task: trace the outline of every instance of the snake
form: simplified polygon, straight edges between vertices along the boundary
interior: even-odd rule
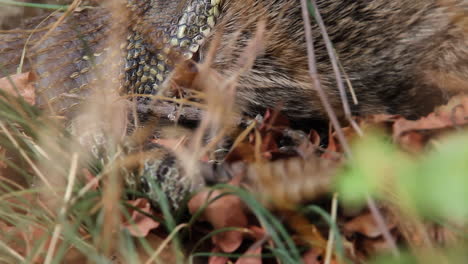
[[[86,8],[73,12],[61,23],[54,25],[63,15],[56,12],[49,16],[33,18],[29,23],[29,31],[22,32],[0,33],[0,64],[3,68],[2,72],[13,73],[20,62],[20,51],[25,47],[26,59],[22,70],[34,70],[38,77],[36,84],[36,105],[49,111],[54,115],[64,116],[70,121],[67,128],[90,153],[98,161],[109,161],[108,150],[104,150],[111,142],[103,131],[107,125],[104,119],[102,124],[96,124],[88,127],[77,126],[81,110],[93,93],[93,86],[108,86],[124,95],[136,95],[139,103],[147,104],[151,101],[146,97],[138,97],[139,94],[156,96],[178,62],[200,58],[201,49],[215,29],[222,10],[223,0],[184,0],[180,1],[164,0],[127,0],[125,8],[128,13],[115,20],[115,14],[104,8]],[[157,204],[159,195],[156,191],[156,184],[166,195],[172,208],[177,208],[186,195],[194,190],[195,183],[186,177],[179,160],[173,152],[157,144],[148,143],[142,148],[130,147],[124,142],[122,148],[125,152],[122,159],[141,150],[145,153],[135,169],[121,168],[127,187],[132,190],[145,194],[153,204]],[[109,40],[116,28],[123,32],[124,37],[115,43]],[[119,51],[117,60],[112,51],[116,45]],[[41,28],[54,28],[50,32]],[[112,85],[102,85],[104,81]],[[100,92],[109,93],[105,90]]]

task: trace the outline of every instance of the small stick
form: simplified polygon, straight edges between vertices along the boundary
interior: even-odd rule
[[[393,255],[396,257],[400,256],[396,243],[391,235],[389,230],[388,229],[384,219],[377,206],[374,200],[368,195],[366,197],[367,203],[373,217],[376,222],[378,227],[382,232],[382,234],[384,238],[389,245]]]
[[[333,70],[335,74],[335,77],[344,111],[345,116],[352,126],[360,136],[362,136],[362,132],[357,123],[353,120],[351,110],[348,101],[347,95],[345,91],[345,86],[344,88],[342,77],[335,51],[333,47],[322,18],[319,11],[315,0],[311,0],[313,6],[315,19],[320,29],[321,34],[324,40],[327,52],[330,59]],[[354,95],[354,92],[351,94]]]
[[[319,97],[325,109],[336,132],[339,141],[342,146],[345,153],[348,158],[352,158],[351,150],[345,138],[336,115],[322,87],[318,78],[313,41],[312,32],[307,4],[306,0],[301,0],[302,13],[303,17],[307,47],[308,58],[310,75],[314,83],[316,89],[319,95]],[[382,232],[385,239],[392,249],[394,255],[398,256],[399,254],[396,244],[386,226],[383,218],[378,209],[374,200],[369,196],[367,196],[367,204],[373,216]],[[311,0],[313,4],[315,4],[315,0]]]

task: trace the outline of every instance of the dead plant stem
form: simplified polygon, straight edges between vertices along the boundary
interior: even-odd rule
[[[5,125],[1,120],[0,122],[0,126],[3,131],[8,138],[18,150],[23,157],[33,170],[44,183],[53,193],[54,195],[58,196],[58,195],[50,183],[45,176],[38,168],[31,159],[21,147],[17,141],[11,134],[8,130]]]
[[[309,15],[308,8],[306,0],[301,0],[302,13],[304,24],[307,47],[308,63],[310,76],[313,82],[315,89],[319,96],[321,102],[324,107],[337,134],[338,139],[344,151],[349,158],[351,155],[351,151],[348,143],[347,142],[339,122],[337,116],[332,107],[322,86],[318,77],[314,47],[311,23]]]
[[[337,215],[338,199],[338,194],[334,193],[332,201],[331,216],[330,230],[328,236],[327,246],[326,251],[325,260],[324,264],[330,264],[333,250],[333,247],[335,235],[334,231],[331,224],[336,222]]]
[[[321,85],[318,77],[312,32],[310,17],[308,10],[307,0],[301,0],[302,13],[304,24],[306,41],[307,43],[307,52],[310,76],[312,79],[314,86],[325,109],[336,132],[339,141],[347,157],[351,159],[352,155],[351,150],[342,130],[337,117],[328,99],[326,94]],[[391,248],[394,255],[398,257],[399,253],[396,244],[385,224],[383,217],[379,211],[374,200],[369,196],[367,196],[367,204],[373,216],[382,232],[385,239]],[[310,0],[314,10],[314,15],[318,13],[317,6],[315,0]],[[347,104],[347,101],[343,101],[344,104]]]
[[[1,240],[0,241],[0,248],[2,248],[12,256],[16,259],[23,263],[25,262],[25,259],[17,252],[11,248]]]
[[[146,264],[150,264],[156,260],[161,253],[162,251],[181,229],[187,227],[188,225],[189,224],[185,223],[177,226],[165,240],[160,244],[158,248],[154,253],[145,263]]]
[[[52,262],[55,249],[57,245],[60,234],[62,232],[63,226],[61,222],[64,220],[68,206],[71,196],[73,188],[75,182],[78,163],[78,153],[73,153],[71,161],[70,170],[69,174],[67,178],[68,182],[66,190],[64,197],[63,205],[59,212],[58,218],[58,222],[54,229],[53,235],[50,244],[44,263],[49,264]]]

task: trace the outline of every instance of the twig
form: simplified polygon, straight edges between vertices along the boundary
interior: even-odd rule
[[[335,130],[337,134],[338,139],[344,151],[348,157],[351,155],[351,151],[340,125],[336,115],[320,83],[316,66],[316,62],[315,55],[312,32],[311,24],[306,0],[301,0],[302,13],[304,24],[306,41],[307,45],[307,50],[309,70],[310,76],[313,81],[314,86],[325,109]]]
[[[375,201],[368,195],[366,197],[367,203],[373,217],[376,222],[378,227],[382,232],[382,234],[384,238],[389,245],[393,255],[396,257],[400,256],[396,243],[390,233],[388,229],[384,219],[376,205]]]
[[[337,134],[338,139],[347,157],[352,159],[352,153],[341,128],[336,115],[322,87],[318,78],[313,41],[312,31],[307,4],[306,0],[301,0],[302,13],[304,24],[307,47],[309,69],[310,75],[314,83],[315,88],[324,107]],[[368,206],[371,211],[373,216],[382,232],[385,239],[392,249],[394,255],[398,256],[399,254],[396,244],[386,226],[382,216],[375,204],[375,201],[369,196],[367,196],[367,202]],[[313,4],[315,4],[315,0],[311,0]],[[316,5],[314,5],[314,10],[315,9]],[[315,14],[318,11],[314,11]]]
[[[324,40],[327,52],[331,62],[332,68],[335,74],[335,77],[341,100],[345,116],[352,126],[356,131],[360,135],[362,135],[362,131],[357,124],[353,119],[347,96],[343,82],[341,73],[340,69],[338,65],[338,60],[334,49],[328,34],[324,23],[315,0],[311,0],[312,5],[314,13],[314,17],[320,29],[321,34]],[[357,102],[354,92],[352,92],[353,98]]]
[[[178,110],[176,106],[173,103],[161,102],[160,103],[147,105],[143,104],[137,104],[137,113],[150,113],[155,115],[159,117],[171,120],[170,116],[176,116],[177,112],[179,117],[178,121],[185,122],[194,122],[202,120],[202,118],[204,111],[197,107],[186,105]]]

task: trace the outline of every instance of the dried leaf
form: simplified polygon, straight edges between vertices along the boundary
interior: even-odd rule
[[[339,151],[339,145],[334,137],[331,126],[330,126],[328,138],[328,145],[326,150],[322,155],[321,157],[325,159],[336,160],[337,156],[333,154],[336,153]]]
[[[288,224],[297,232],[300,237],[302,241],[306,242],[309,246],[322,248],[326,248],[327,240],[324,238],[315,225],[311,224],[304,216],[294,211],[290,211],[285,213]]]
[[[229,153],[226,157],[226,162],[232,163],[237,161],[254,162],[255,160],[255,154],[254,147],[251,143],[245,142],[241,142],[231,151]]]
[[[246,234],[250,236],[256,241],[263,239],[266,235],[266,231],[264,228],[257,226],[249,226],[248,228],[249,232]]]
[[[220,256],[210,256],[209,259],[208,263],[211,264],[224,264],[228,263],[229,259],[228,257]],[[221,249],[218,247],[216,247],[210,252],[215,253],[222,253]]]
[[[429,136],[425,134],[418,132],[414,131],[410,131],[402,135],[399,139],[399,143],[403,149],[407,151],[417,153],[421,152],[424,148],[429,139]]]
[[[351,233],[359,233],[369,238],[376,238],[382,235],[382,233],[377,224],[374,218],[371,213],[367,212],[356,217],[351,220],[344,225],[344,231]],[[397,223],[393,217],[389,217],[387,214],[383,214],[386,223],[389,230],[395,228]]]
[[[138,237],[146,237],[150,231],[158,227],[161,224],[150,217],[139,212],[137,210],[131,209],[131,219],[122,224],[122,228],[127,229],[133,236]],[[133,201],[129,201],[130,204],[138,208],[142,211],[151,215],[153,213],[149,201],[146,199],[140,198]]]
[[[37,78],[36,74],[32,72],[25,72],[27,73],[16,74],[9,77],[4,77],[0,79],[0,88],[13,95],[17,95],[15,87],[19,93],[19,95],[23,97],[26,102],[32,105],[36,104],[35,103],[35,93],[34,82]],[[12,84],[13,81],[14,87]]]
[[[463,97],[454,97],[447,105],[440,107],[435,111],[427,116],[415,121],[402,118],[398,119],[394,124],[393,137],[398,143],[402,135],[411,131],[430,130],[442,129],[447,128],[451,128],[468,124],[468,96]]]
[[[236,264],[261,264],[262,262],[261,251],[262,253],[262,247],[254,244],[254,245],[247,250],[235,263]]]
[[[241,228],[246,227],[248,223],[244,205],[238,196],[230,195],[226,195],[209,204],[202,213],[202,219],[208,221],[216,229],[228,227],[237,227]],[[213,236],[212,241],[216,245],[224,252],[230,253],[236,250],[241,245],[243,238],[243,233],[240,231],[227,231]],[[189,202],[189,209],[192,214],[205,204],[206,201],[223,193],[219,190],[211,191],[207,189],[194,196]]]

